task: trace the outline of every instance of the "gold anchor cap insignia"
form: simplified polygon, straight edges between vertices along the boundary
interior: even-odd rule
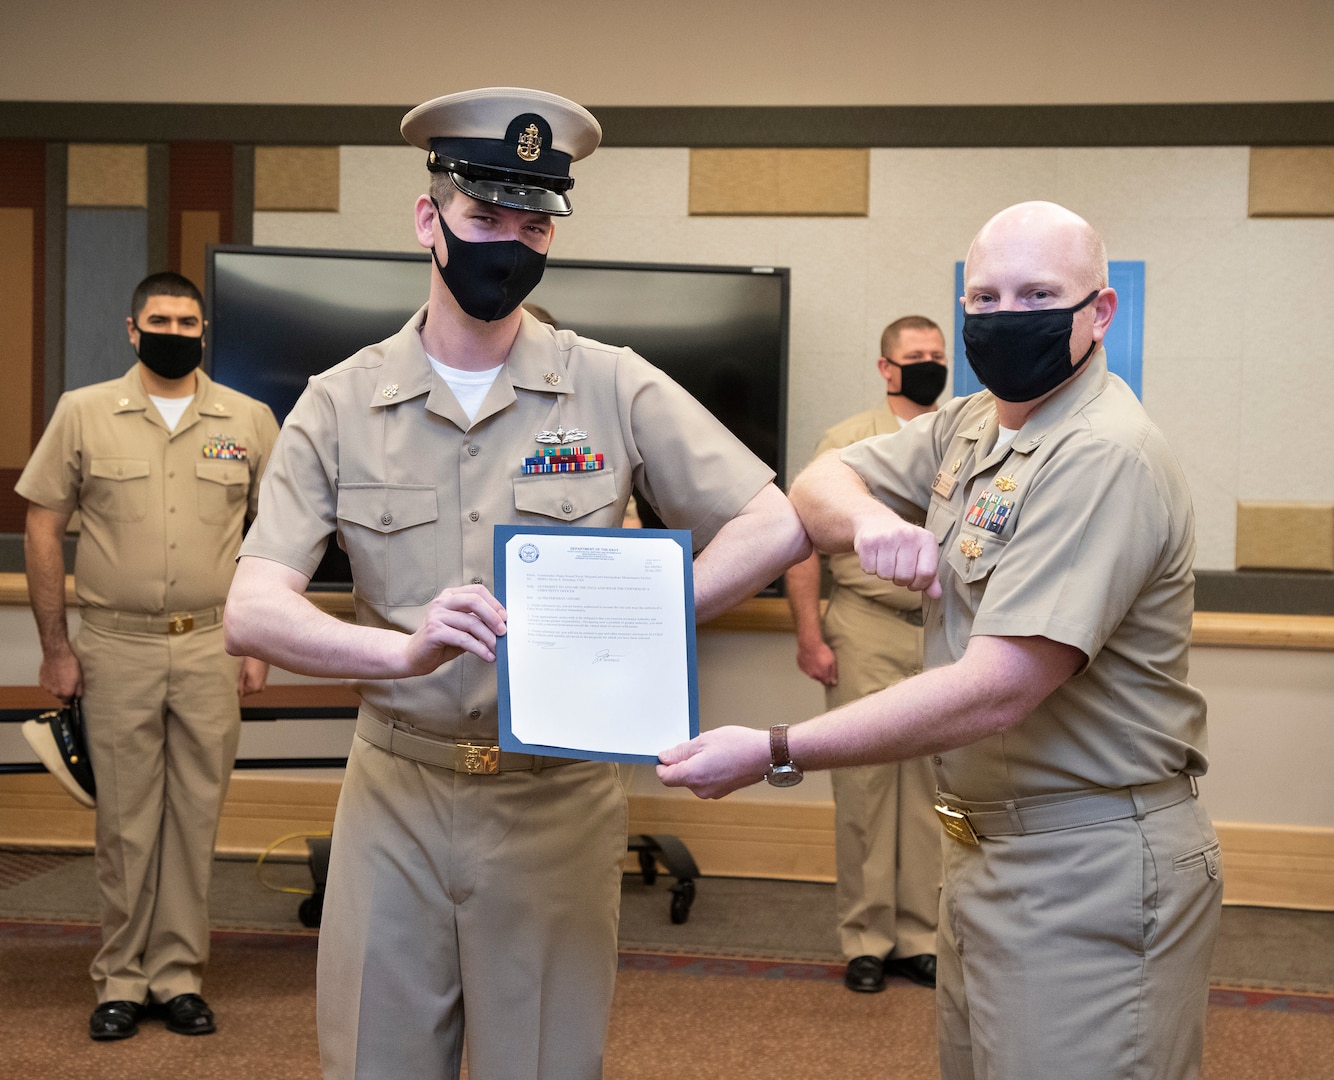
[[[1000,492],[1010,492],[1015,490],[1017,486],[1015,479],[1011,476],[1001,476],[996,479],[995,485]]]
[[[386,399],[392,399],[397,396],[400,386],[396,383],[392,383],[385,386],[381,392],[382,396]]]
[[[960,547],[960,551],[967,559],[971,560],[975,559],[981,555],[983,550],[983,545],[979,542],[971,538],[966,537],[961,540]]]
[[[542,140],[540,132],[535,123],[529,123],[519,136],[517,142],[517,155],[526,162],[532,162],[538,160],[542,151]]]

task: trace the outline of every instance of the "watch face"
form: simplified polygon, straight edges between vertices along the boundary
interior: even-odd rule
[[[790,764],[772,767],[766,777],[769,784],[778,787],[787,787],[796,785],[803,780],[804,774],[794,766]]]

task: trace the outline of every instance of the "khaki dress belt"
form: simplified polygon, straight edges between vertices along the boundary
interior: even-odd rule
[[[1197,790],[1194,778],[1183,773],[1164,781],[1144,786],[1044,796],[998,802],[969,802],[945,792],[938,792],[935,810],[948,834],[963,844],[977,844],[978,838],[1048,832],[1130,818],[1141,818],[1146,814],[1172,806],[1196,795]]]
[[[537,773],[549,768],[575,764],[579,759],[546,757],[503,751],[497,745],[450,740],[445,738],[418,734],[371,714],[364,704],[357,715],[356,735],[376,746],[396,755],[426,764],[472,775],[485,775],[507,772],[527,771]]]
[[[129,633],[182,634],[219,623],[222,619],[223,607],[219,606],[193,611],[174,612],[164,615],[155,615],[126,612],[88,606],[80,608],[81,620],[99,628]]]

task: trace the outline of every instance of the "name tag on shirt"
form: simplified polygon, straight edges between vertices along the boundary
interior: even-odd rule
[[[932,491],[946,499],[950,497],[957,483],[957,477],[948,474],[942,469],[936,474],[932,486]]]

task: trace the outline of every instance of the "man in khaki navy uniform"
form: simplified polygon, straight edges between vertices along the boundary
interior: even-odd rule
[[[61,700],[81,695],[97,792],[95,856],[104,942],[90,968],[100,1003],[90,1019],[90,1035],[99,1041],[130,1037],[149,1005],[160,1006],[169,1029],[184,1034],[212,1033],[214,1016],[199,993],[209,945],[207,899],[218,821],[241,730],[238,696],[263,688],[268,666],[252,658],[239,662],[224,651],[221,617],[245,518],[255,510],[259,479],[279,429],[269,407],[214,382],[200,370],[204,327],[200,293],[186,278],[166,272],[148,277],[136,289],[126,327],[139,361],[121,378],[64,393],[15,490],[29,501],[25,535],[26,574],[43,652],[39,682]],[[75,510],[80,518],[74,575],[82,623],[72,646],[66,632],[62,537]]]
[[[1201,1059],[1210,963],[1223,892],[1217,839],[1194,785],[1205,769],[1205,704],[1186,679],[1193,603],[1194,512],[1176,459],[1126,384],[1108,372],[1101,344],[1117,308],[1102,243],[1084,219],[1052,203],[1022,203],[996,215],[975,238],[965,263],[964,336],[969,361],[988,392],[948,402],[934,417],[819,459],[795,481],[792,497],[817,547],[858,551],[863,568],[926,593],[926,672],[791,730],[786,745],[788,770],[933,754],[946,842],[937,995],[942,1073],[948,1080],[1094,1076],[1138,1080],[1196,1077]],[[663,780],[716,798],[748,782],[772,758],[764,733],[725,727],[662,754]]]
[[[939,825],[932,808],[935,783],[931,760],[921,757],[903,761],[833,770],[831,777],[835,802],[836,890],[840,945],[847,962],[844,985],[857,992],[883,991],[887,971],[933,988],[941,858]],[[913,675],[922,669],[921,595],[863,571],[854,553],[829,556],[832,585],[823,621],[820,616],[821,556],[815,553],[786,574],[787,595],[796,626],[799,669],[826,687],[826,708],[833,709]],[[947,377],[944,337],[936,323],[922,316],[905,316],[889,324],[882,333],[878,369],[886,384],[886,403],[853,416],[825,432],[816,449],[817,456],[873,436],[894,433],[903,424],[933,410]]]
[[[685,392],[633,353],[552,329],[518,306],[540,278],[557,216],[569,213],[570,165],[597,146],[601,128],[586,109],[535,89],[489,88],[440,97],[409,112],[401,125],[406,140],[428,151],[431,186],[414,207],[418,241],[433,252],[428,303],[397,334],[313,378],[285,423],[227,604],[228,645],[301,671],[356,679],[363,701],[336,818],[320,945],[317,1016],[326,1077],[459,1076],[465,1026],[469,1075],[479,1080],[598,1078],[617,962],[616,934],[628,812],[615,764],[501,753],[497,743],[496,637],[505,630],[505,612],[492,594],[495,524],[620,526],[633,484],[671,527],[693,530],[696,611],[703,621],[752,593],[810,551],[803,530],[769,470]],[[332,534],[348,553],[354,581],[355,624],[340,622],[307,603],[302,592]],[[603,456],[601,468],[528,475],[523,465],[553,437]],[[578,700],[551,703],[577,712]]]

